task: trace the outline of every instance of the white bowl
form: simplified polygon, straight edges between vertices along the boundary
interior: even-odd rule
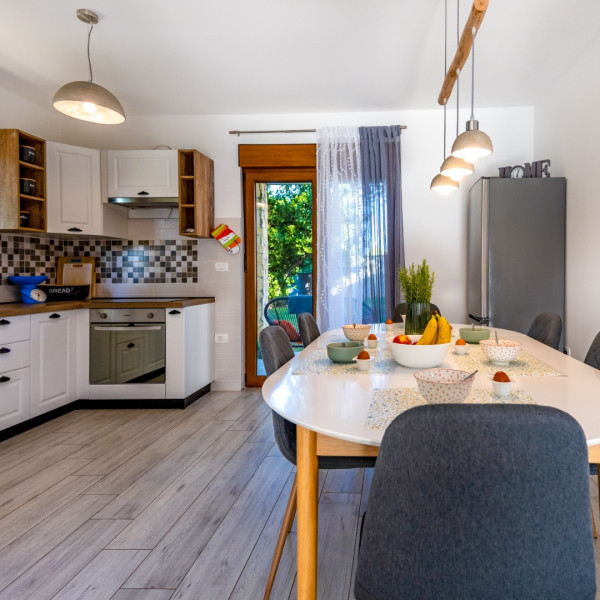
[[[506,397],[510,395],[511,391],[512,381],[506,382],[500,382],[492,380],[493,387],[495,396],[502,397]]]
[[[443,362],[452,343],[425,345],[413,345],[393,343],[393,338],[397,336],[392,336],[387,338],[393,356],[397,363],[406,367],[423,369],[438,366]],[[409,337],[413,342],[419,340],[421,335],[410,335]]]
[[[516,359],[522,348],[521,342],[509,340],[499,340],[497,344],[495,340],[489,339],[487,340],[482,340],[478,343],[482,349],[483,353],[487,360],[497,365],[505,365]]]
[[[342,325],[343,332],[347,339],[354,341],[361,341],[365,340],[368,336],[370,332],[371,326],[370,324],[355,324],[351,325]]]
[[[378,344],[378,340],[377,339],[373,340],[366,339],[365,341],[365,345],[369,348],[372,349],[376,349]]]
[[[419,371],[414,374],[420,392],[428,403],[436,404],[447,403],[461,403],[466,399],[470,392],[474,377],[464,380],[469,374],[467,371],[448,369],[428,369]]]
[[[359,370],[361,370],[365,371],[369,369],[373,360],[373,358],[364,359],[360,359],[356,358],[355,361],[357,366]]]

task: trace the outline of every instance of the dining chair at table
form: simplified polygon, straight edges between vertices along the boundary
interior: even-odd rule
[[[568,414],[550,407],[526,405],[478,405],[444,404],[415,407],[401,414],[390,424],[383,438],[364,517],[355,582],[356,600],[419,600],[426,597],[441,600],[485,600],[494,598],[594,600],[596,586],[591,522],[586,440],[580,425]]]
[[[586,355],[584,359],[584,363],[597,369],[600,369],[600,331],[595,337],[590,346]]]
[[[259,333],[259,342],[267,375],[271,375],[294,357],[294,352],[288,337],[280,326],[268,326]],[[277,542],[264,595],[264,600],[269,599],[287,536],[292,526],[296,512],[297,494],[297,484],[295,476]],[[275,440],[279,449],[285,458],[296,466],[296,425],[272,410],[273,427]],[[374,467],[376,458],[372,457],[348,457],[332,456],[330,457],[319,457],[318,462],[319,469],[345,469]]]
[[[549,312],[544,312],[537,315],[534,319],[528,331],[527,335],[557,350],[559,349],[562,332],[562,318],[557,314]]]
[[[298,326],[303,345],[305,347],[320,336],[320,331],[316,322],[312,314],[310,313],[302,313],[298,315]]]

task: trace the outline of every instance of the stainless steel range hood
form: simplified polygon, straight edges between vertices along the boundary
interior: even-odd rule
[[[123,197],[109,198],[108,202],[131,209],[144,208],[173,208],[178,206],[178,197],[154,197],[138,196],[136,197]]]

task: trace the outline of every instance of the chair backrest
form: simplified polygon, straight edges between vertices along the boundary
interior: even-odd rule
[[[264,313],[265,318],[270,325],[278,325],[282,327],[287,334],[292,343],[301,342],[301,338],[298,329],[297,315],[289,312],[289,296],[271,299],[265,306]]]
[[[259,336],[259,344],[266,372],[270,376],[294,357],[294,352],[286,332],[280,326],[272,325],[261,330]],[[274,434],[275,440],[282,454],[292,463],[296,465],[296,426],[272,410]]]
[[[591,344],[585,357],[584,362],[589,365],[597,369],[600,369],[600,331],[594,339]]]
[[[544,312],[539,314],[534,318],[527,335],[555,349],[559,349],[562,332],[562,318],[557,314],[549,312]]]
[[[395,323],[402,323],[403,321],[402,315],[405,315],[407,312],[407,304],[408,303],[404,302],[397,305],[394,310],[392,317],[392,321]],[[441,314],[440,310],[438,306],[430,302],[430,309],[432,313],[435,312]]]
[[[395,419],[384,434],[368,500],[358,560],[354,596],[359,600],[419,600],[425,598],[440,600],[481,600],[494,598],[594,600],[595,590],[595,569],[590,507],[588,458],[584,434],[577,422],[564,412],[549,407],[525,405],[479,405],[444,404],[420,406],[405,412]]]
[[[320,336],[320,331],[312,314],[308,313],[302,313],[298,315],[298,322],[301,339],[304,347],[308,346],[309,344]]]

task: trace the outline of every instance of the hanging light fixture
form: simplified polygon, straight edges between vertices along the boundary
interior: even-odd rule
[[[459,188],[458,182],[452,179],[445,174],[439,173],[431,180],[430,189],[445,195]],[[447,0],[445,0],[445,18],[444,61],[444,73],[446,73],[447,67]],[[444,120],[443,143],[443,157],[445,157],[446,149],[446,101],[444,101]]]
[[[442,165],[440,170],[442,174],[447,176],[456,181],[459,181],[466,176],[470,175],[474,172],[474,168],[473,164],[461,158],[450,155],[445,160]],[[460,69],[456,67],[456,135],[458,138],[459,132],[459,109],[460,105],[459,96],[459,83]],[[456,23],[457,27],[456,31],[457,47],[459,43],[459,29],[460,7],[460,0],[457,0],[457,10]]]
[[[471,115],[470,119],[466,124],[466,131],[458,136],[453,144],[451,154],[457,158],[461,158],[472,163],[481,158],[491,155],[493,151],[493,147],[492,142],[488,135],[479,130],[479,123],[474,117],[474,88],[475,38],[477,30],[475,26],[471,29],[472,37],[472,76],[471,99]]]
[[[125,114],[122,106],[116,97],[102,86],[93,83],[92,67],[90,56],[90,39],[93,27],[100,19],[95,12],[85,9],[77,9],[77,15],[78,19],[89,25],[87,48],[87,54],[89,69],[89,81],[73,81],[62,86],[55,94],[53,100],[54,108],[68,116],[78,119],[101,124],[118,124],[125,121]]]

